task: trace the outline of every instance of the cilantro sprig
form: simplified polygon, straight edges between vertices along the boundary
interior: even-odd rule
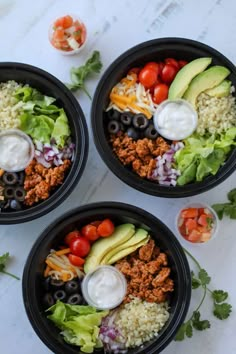
[[[71,91],[75,91],[79,89],[82,89],[87,95],[91,100],[91,97],[85,86],[85,79],[90,75],[93,73],[100,73],[100,72],[102,68],[102,64],[99,51],[94,51],[91,56],[86,62],[84,65],[77,67],[72,67],[70,71],[71,84],[67,84],[67,86]]]
[[[5,270],[6,264],[10,257],[9,253],[8,252],[6,253],[1,256],[0,257],[0,273],[2,273],[6,275],[10,276],[18,280],[19,280],[21,279],[17,276],[13,274],[8,272]]]
[[[224,215],[226,215],[230,218],[232,219],[236,219],[236,187],[229,192],[228,193],[227,195],[229,202],[225,203],[220,203],[212,205],[212,207],[216,212],[220,220],[222,219]]]
[[[182,324],[175,338],[176,341],[181,341],[188,337],[188,338],[192,337],[193,333],[193,329],[200,331],[206,330],[211,327],[210,321],[206,319],[201,319],[200,309],[206,297],[207,293],[209,293],[213,302],[213,315],[219,319],[223,320],[228,318],[232,310],[232,306],[228,303],[224,302],[228,297],[228,293],[222,290],[210,290],[208,286],[211,282],[211,278],[208,274],[206,270],[202,268],[198,261],[193,257],[191,253],[185,249],[184,250],[185,252],[192,260],[196,265],[198,269],[198,273],[196,276],[193,271],[191,273],[192,289],[202,288],[203,294],[200,302],[196,309],[193,312],[189,320]]]

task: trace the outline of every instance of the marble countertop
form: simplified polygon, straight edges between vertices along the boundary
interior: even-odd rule
[[[235,20],[236,3],[229,0],[165,0],[125,0],[121,1],[99,0],[42,0],[38,1],[22,0],[0,0],[0,60],[21,62],[31,64],[46,70],[64,82],[69,80],[70,67],[82,65],[94,49],[100,50],[105,70],[116,57],[129,48],[141,42],[151,39],[163,37],[184,37],[201,41],[219,50],[233,62],[236,62],[235,45],[236,41]],[[89,128],[90,138],[89,156],[85,171],[78,185],[68,199],[53,211],[37,220],[17,225],[0,226],[0,254],[9,251],[12,257],[7,269],[21,277],[24,264],[31,247],[43,229],[57,217],[74,207],[96,201],[121,201],[139,206],[149,211],[165,222],[175,232],[174,222],[177,211],[186,201],[202,201],[210,204],[226,201],[226,193],[235,186],[236,172],[220,185],[203,194],[185,199],[166,199],[149,196],[128,187],[109,171],[98,154],[91,138],[90,115],[91,101],[82,92],[76,95],[85,114]],[[49,354],[50,350],[42,343],[33,330],[27,318],[22,299],[21,282],[0,274],[0,325],[1,353],[8,354]],[[227,290],[230,295],[229,300],[235,309],[236,305],[236,288],[234,282],[235,256],[236,252],[235,231],[235,221],[225,218],[220,224],[218,237],[213,241],[203,246],[187,246],[212,277],[212,288]],[[182,342],[173,342],[162,352],[166,354],[199,354],[232,354],[236,353],[235,329],[236,321],[235,311],[226,321],[217,320],[212,314],[211,300],[207,299],[201,309],[203,316],[211,320],[211,328],[203,332],[194,332],[193,337]],[[89,33],[88,45],[79,56],[61,56],[48,43],[48,26],[55,18],[69,12],[79,15],[87,25]],[[192,294],[190,310],[199,302],[201,294],[197,289]],[[88,80],[88,90],[93,94],[99,78]]]

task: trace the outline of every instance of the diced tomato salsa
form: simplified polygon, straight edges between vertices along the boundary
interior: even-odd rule
[[[70,15],[67,15],[57,19],[53,24],[52,33],[50,40],[52,45],[56,48],[65,51],[72,51],[77,49],[83,45],[85,41],[86,37],[86,29],[84,24],[78,20],[74,20]]]
[[[178,228],[181,235],[187,240],[194,243],[200,243],[207,242],[212,236],[213,230],[215,225],[214,216],[208,208],[188,208],[181,210],[178,222]]]

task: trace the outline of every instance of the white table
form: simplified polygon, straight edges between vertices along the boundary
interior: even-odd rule
[[[82,65],[95,48],[101,52],[104,69],[120,54],[129,48],[141,42],[158,37],[186,37],[204,42],[224,53],[232,61],[236,61],[235,40],[235,21],[236,3],[229,0],[165,0],[122,0],[79,0],[42,0],[38,1],[26,0],[0,0],[0,61],[14,61],[32,64],[48,71],[62,81],[68,81],[71,66]],[[81,92],[77,97],[86,117],[90,132],[90,145],[88,161],[85,171],[78,185],[69,198],[55,210],[37,220],[23,224],[8,226],[0,226],[0,254],[9,251],[13,257],[7,269],[21,276],[25,261],[33,244],[43,229],[57,217],[76,206],[97,201],[110,200],[131,203],[146,209],[161,219],[174,231],[174,219],[179,207],[186,201],[202,201],[210,204],[226,201],[226,193],[235,186],[235,173],[219,186],[203,194],[183,200],[179,199],[166,199],[149,196],[128,187],[111,173],[100,158],[93,143],[90,126],[90,113],[91,101]],[[43,344],[34,332],[27,318],[22,301],[21,282],[0,274],[0,328],[1,354],[47,354],[51,351]],[[236,308],[235,265],[236,244],[235,237],[235,221],[225,219],[221,222],[218,238],[208,244],[198,247],[187,247],[208,271],[212,278],[212,287],[227,290],[231,296],[229,300]],[[236,353],[235,329],[236,323],[235,312],[224,322],[214,318],[211,312],[211,303],[207,300],[202,309],[203,316],[211,319],[211,329],[203,332],[195,332],[193,338],[180,343],[173,342],[162,352],[166,354],[209,354]],[[89,31],[89,42],[82,55],[69,57],[62,56],[55,52],[48,42],[48,27],[52,20],[67,13],[78,14],[85,22]],[[191,308],[200,300],[200,293],[196,289],[192,295]],[[99,78],[89,80],[88,89],[93,94]]]

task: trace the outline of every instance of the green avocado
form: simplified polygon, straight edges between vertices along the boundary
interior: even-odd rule
[[[217,97],[226,97],[230,94],[231,84],[232,84],[230,80],[223,80],[219,85],[205,91],[203,92],[210,96]]]
[[[116,227],[112,235],[106,238],[101,238],[95,242],[92,246],[88,256],[87,256],[85,261],[84,268],[85,273],[89,273],[88,272],[93,270],[98,266],[99,266],[101,261],[106,254],[114,248],[125,242],[131,238],[134,235],[135,231],[135,226],[132,224],[126,223],[128,224],[123,224]]]
[[[191,82],[188,88],[183,97],[185,99],[189,102],[195,107],[196,105],[196,101],[199,94],[220,84],[230,73],[230,72],[226,67],[220,66],[213,66],[208,69],[197,75]]]
[[[140,228],[141,229],[137,229],[134,235],[127,241],[121,244],[114,248],[113,248],[105,255],[100,263],[101,265],[108,264],[113,264],[108,261],[119,252],[129,247],[135,247],[135,245],[147,238],[148,234],[149,233],[145,230]]]
[[[132,246],[126,248],[113,255],[112,258],[109,259],[108,264],[113,264],[119,260],[130,254],[135,251],[135,250],[148,243],[148,242],[150,238],[149,236],[145,236],[147,237],[145,238],[141,241]]]
[[[178,98],[182,98],[189,85],[193,78],[206,69],[210,64],[212,60],[212,58],[206,57],[202,57],[204,58],[199,58],[192,61],[187,64],[182,68],[179,70],[173,81],[170,86],[168,94],[168,99],[174,100]]]

